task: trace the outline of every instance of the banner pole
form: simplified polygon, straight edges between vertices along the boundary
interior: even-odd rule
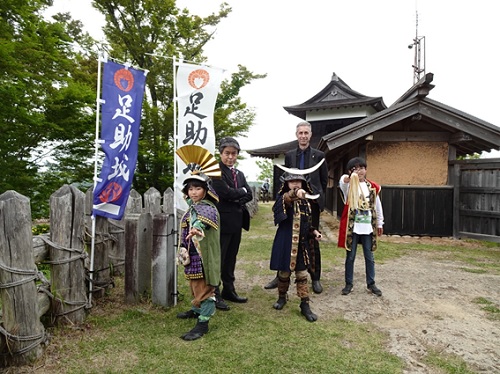
[[[97,88],[96,111],[95,138],[94,172],[93,193],[95,189],[97,184],[98,157],[99,139],[100,106],[101,100],[100,94],[101,86],[101,63],[106,61],[105,56],[102,61],[100,57],[98,57],[98,65]],[[89,284],[88,307],[90,308],[92,304],[93,280],[94,261],[95,243],[95,237],[96,223],[95,216],[92,212],[91,217],[92,226],[91,239],[90,267],[89,272]]]
[[[177,123],[177,114],[176,77],[176,56],[174,55],[172,60],[173,62],[173,93],[174,115],[174,155],[173,159],[174,165],[174,184],[173,182],[174,190],[174,198],[173,211],[174,217],[174,253],[176,253],[176,248],[178,241],[178,234],[177,211],[177,200],[175,191],[177,180],[177,163],[175,155],[178,146]],[[178,267],[176,262],[174,258],[174,306],[177,305],[178,299]]]

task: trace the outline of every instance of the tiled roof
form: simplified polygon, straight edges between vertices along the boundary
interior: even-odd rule
[[[381,97],[369,97],[351,89],[347,84],[334,73],[328,85],[310,99],[301,104],[290,106],[285,106],[284,109],[289,113],[306,120],[306,112],[313,110],[327,109],[344,108],[359,106],[371,106],[377,111],[379,111],[387,108]]]

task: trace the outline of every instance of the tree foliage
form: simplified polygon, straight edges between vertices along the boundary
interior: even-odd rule
[[[30,198],[34,217],[46,215],[50,195],[63,184],[75,183],[85,190],[93,184],[97,78],[96,42],[83,29],[81,22],[73,20],[69,14],[56,14],[51,21],[43,19],[44,11],[52,4],[52,0],[3,0],[0,9],[0,162],[0,193],[12,189]],[[173,111],[173,81],[174,67],[171,59],[160,56],[181,56],[186,60],[197,63],[207,61],[202,52],[206,43],[212,39],[216,27],[232,10],[223,2],[218,12],[203,18],[177,8],[174,0],[93,0],[93,6],[105,15],[106,23],[104,30],[107,40],[105,46],[97,46],[119,61],[126,61],[148,71],[147,88],[142,113],[138,160],[133,187],[141,193],[153,186],[162,191],[173,185],[174,134]],[[231,78],[223,82],[217,101],[214,117],[216,138],[224,136],[244,136],[252,124],[255,114],[239,97],[240,89],[255,80],[266,76],[252,73],[241,64]]]
[[[269,182],[273,180],[273,172],[274,166],[271,160],[269,159],[262,159],[260,160],[256,160],[256,165],[260,168],[260,172],[258,176],[258,180],[263,181],[264,181],[269,178]]]
[[[469,160],[480,159],[481,157],[482,156],[478,153],[474,153],[472,154],[471,154],[463,156],[458,156],[457,159],[460,160]]]
[[[95,64],[91,64],[87,58],[73,48],[73,42],[89,43],[90,39],[82,31],[81,23],[72,21],[68,15],[60,15],[52,22],[45,21],[42,14],[50,1],[34,1],[8,0],[3,2],[0,11],[0,69],[2,73],[0,88],[0,192],[12,189],[32,199],[32,209],[34,213],[46,211],[48,197],[46,188],[50,188],[42,173],[47,168],[46,159],[58,165],[57,172],[64,177],[64,183],[71,183],[81,177],[87,178],[92,174],[75,172],[82,169],[82,161],[90,156],[88,144],[93,129],[88,127],[92,117],[91,104],[95,104]]]
[[[106,23],[104,31],[109,44],[109,55],[116,59],[129,61],[134,65],[149,71],[146,82],[147,92],[143,106],[138,161],[134,178],[134,188],[141,193],[153,186],[161,192],[173,185],[174,144],[173,101],[174,94],[173,79],[174,69],[171,57],[178,56],[195,63],[202,63],[207,60],[203,55],[203,50],[207,42],[212,39],[215,28],[232,10],[223,2],[218,12],[203,18],[195,15],[190,15],[187,9],[182,10],[177,8],[174,0],[161,1],[149,0],[132,1],[128,0],[94,0],[93,6],[105,15]],[[231,79],[223,82],[217,99],[214,116],[214,127],[216,139],[226,136],[244,136],[252,124],[255,114],[239,97],[240,89],[255,79],[262,78],[266,75],[255,74],[239,64],[238,71],[232,74]]]

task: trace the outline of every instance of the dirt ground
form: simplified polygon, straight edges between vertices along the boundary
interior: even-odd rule
[[[496,307],[500,307],[500,275],[481,274],[464,271],[465,264],[448,260],[438,261],[421,252],[381,264],[376,263],[376,282],[383,292],[383,297],[377,297],[367,292],[364,280],[364,260],[361,251],[357,257],[355,265],[355,284],[352,293],[346,296],[339,295],[343,285],[330,285],[327,279],[323,279],[324,293],[313,296],[313,310],[320,317],[336,311],[351,321],[372,323],[390,335],[390,352],[402,358],[408,364],[405,373],[436,373],[421,360],[430,349],[446,354],[453,354],[460,357],[479,373],[500,373],[500,321],[488,319],[488,315],[474,299],[482,297],[494,302]],[[437,243],[441,242],[460,246],[475,245],[449,238],[412,238],[385,236],[381,240],[403,242],[416,241]],[[322,217],[324,223],[323,232],[327,238],[336,242],[338,221],[330,216]]]

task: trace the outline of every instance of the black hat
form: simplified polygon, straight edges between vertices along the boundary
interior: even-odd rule
[[[239,153],[240,149],[240,146],[237,140],[231,137],[224,137],[226,138],[222,138],[219,143],[219,152],[221,152],[222,153],[224,148],[229,147],[233,147],[238,150]]]
[[[299,174],[295,174],[287,172],[285,172],[282,177],[283,179],[283,181],[288,181],[297,180],[306,181],[306,179],[304,176],[304,175]]]
[[[298,169],[293,168],[288,170],[290,171],[285,172],[280,178],[282,184],[278,192],[280,194],[281,194],[290,190],[287,182],[296,180],[300,180],[302,184],[302,188],[308,193],[312,195],[313,191],[309,183],[308,178],[305,174],[294,173],[294,170],[303,171]]]

